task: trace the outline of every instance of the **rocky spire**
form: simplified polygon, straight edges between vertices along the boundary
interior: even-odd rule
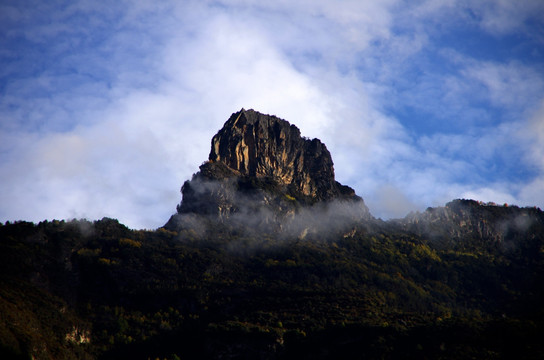
[[[292,192],[318,200],[328,200],[341,194],[344,189],[340,189],[334,178],[334,170],[331,156],[325,145],[318,139],[309,140],[301,137],[299,129],[286,121],[276,117],[259,113],[253,110],[242,110],[233,114],[218,133],[213,137],[211,151],[208,159],[212,162],[221,162],[231,169],[244,176],[275,179],[279,184],[287,186]]]
[[[242,110],[231,115],[222,128],[212,139],[209,160],[200,166],[200,170],[190,181],[186,181],[182,188],[183,199],[178,208],[178,214],[214,215],[220,218],[231,218],[234,213],[239,217],[259,213],[261,219],[268,223],[282,222],[297,211],[301,207],[319,204],[327,204],[335,200],[349,202],[350,214],[357,218],[372,218],[362,199],[355,194],[354,190],[335,181],[333,163],[330,153],[320,140],[303,138],[298,128],[275,116],[262,114],[253,110]],[[170,226],[178,221],[175,215],[169,222]]]

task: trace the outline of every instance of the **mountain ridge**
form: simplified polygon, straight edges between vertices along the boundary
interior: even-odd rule
[[[430,207],[421,213],[412,213],[401,219],[390,220],[391,224],[400,225],[404,231],[409,231],[421,236],[426,236],[434,241],[454,243],[458,242],[483,241],[497,244],[503,247],[508,247],[510,243],[521,240],[526,236],[535,236],[535,232],[544,230],[544,212],[536,207],[521,207],[509,205],[498,205],[494,203],[486,203],[469,199],[455,199],[440,207]]]
[[[226,221],[237,227],[254,227],[271,232],[289,229],[288,234],[296,237],[309,232],[326,233],[327,227],[350,233],[358,225],[364,224],[367,229],[383,226],[390,226],[431,239],[450,242],[468,238],[504,244],[512,239],[521,237],[534,226],[541,226],[544,222],[544,215],[539,209],[487,204],[473,200],[455,199],[441,207],[429,207],[426,211],[407,214],[404,218],[388,220],[379,225],[380,221],[372,216],[363,199],[350,187],[339,183],[335,180],[332,156],[320,140],[304,138],[296,126],[276,116],[263,114],[253,110],[242,109],[231,115],[220,130],[213,136],[208,160],[204,162],[190,180],[185,181],[181,189],[182,201],[177,207],[177,211],[165,225],[166,229],[177,230],[185,226],[193,226],[200,219]]]

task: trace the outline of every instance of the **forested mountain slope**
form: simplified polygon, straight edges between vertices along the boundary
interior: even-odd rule
[[[399,230],[386,223],[356,227],[348,234],[310,235],[304,239],[275,239],[272,234],[245,234],[220,226],[208,228],[202,236],[189,229],[176,232],[161,229],[151,232],[130,230],[112,219],[97,221],[44,222],[36,225],[23,222],[0,227],[2,342],[2,353],[11,356],[45,358],[200,358],[204,357],[251,358],[324,358],[342,355],[379,357],[486,358],[507,357],[540,358],[544,353],[540,337],[543,327],[544,238],[541,224],[526,238],[504,248],[493,243],[472,246],[470,250],[456,244],[446,245]]]

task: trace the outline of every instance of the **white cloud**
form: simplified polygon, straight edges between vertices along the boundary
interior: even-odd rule
[[[469,79],[473,79],[484,85],[487,91],[487,95],[495,106],[504,107],[510,107],[514,106],[516,110],[527,108],[527,104],[534,104],[538,98],[544,91],[544,82],[536,70],[518,63],[512,62],[505,64],[499,64],[488,62],[479,62],[463,70],[463,74]]]
[[[541,15],[544,11],[544,3],[539,0],[526,0],[513,2],[506,0],[485,0],[487,1],[474,2],[471,6],[475,10],[476,15],[480,17],[480,23],[483,28],[492,33],[499,34],[503,34],[522,29],[525,30],[526,22],[532,19],[541,20]]]
[[[526,184],[522,184],[520,191],[519,198],[522,204],[527,205],[538,205],[544,209],[544,101],[542,101],[541,106],[533,115],[525,128],[518,133],[520,141],[526,142],[529,150],[526,153],[526,160],[536,168],[537,176],[530,182]]]
[[[544,3],[540,0],[522,0],[518,1],[500,0],[484,0],[478,1],[452,0],[424,0],[407,9],[411,16],[407,19],[426,19],[435,24],[439,24],[451,26],[466,23],[477,25],[487,32],[497,36],[508,34],[521,31],[529,33],[528,21],[541,21],[541,15],[544,10]],[[529,34],[535,36],[539,36],[539,34]]]
[[[379,186],[372,197],[367,200],[367,205],[372,210],[372,214],[377,217],[396,218],[401,218],[405,216],[410,212],[420,208],[422,205],[414,203],[410,198],[409,199],[402,190],[392,185],[386,185],[388,184]]]
[[[501,190],[500,188],[501,186],[497,184],[493,184],[493,188],[489,187],[478,188],[468,191],[464,192],[460,198],[477,200],[485,202],[493,202],[499,204],[513,204],[518,205],[519,203],[515,197],[511,193],[508,189]]]
[[[496,197],[512,203],[510,194],[520,190],[520,198],[528,198],[539,189],[540,180],[532,178],[524,189],[497,181],[491,186],[477,171],[491,162],[504,145],[515,146],[507,134],[520,130],[518,125],[479,122],[466,131],[419,136],[385,110],[392,103],[408,103],[451,120],[458,113],[471,116],[458,127],[466,128],[486,110],[469,105],[475,83],[484,101],[525,111],[544,90],[542,76],[537,70],[517,62],[478,62],[458,53],[457,60],[444,57],[450,66],[465,70],[414,77],[411,73],[418,63],[420,53],[441,46],[433,42],[437,24],[431,18],[452,20],[443,26],[466,20],[466,13],[448,17],[454,11],[467,10],[463,2],[424,2],[417,8],[399,1],[340,1],[262,2],[241,0],[233,2],[201,1],[165,2],[142,1],[111,6],[79,1],[66,8],[55,3],[36,6],[35,10],[23,12],[13,7],[2,14],[12,26],[3,40],[13,55],[17,38],[31,42],[22,48],[20,67],[9,61],[0,73],[6,79],[0,104],[0,154],[0,195],[4,203],[0,211],[0,219],[88,218],[115,217],[132,227],[158,227],[166,221],[180,199],[179,188],[208,156],[210,139],[232,112],[244,107],[279,116],[297,125],[304,136],[322,138],[333,155],[338,180],[356,188],[379,217],[399,216],[411,209],[436,205],[462,195]],[[486,8],[480,19],[484,22],[496,8]],[[544,140],[530,140],[535,154]],[[401,82],[406,90],[399,94],[395,83]],[[495,29],[490,21],[486,28]]]
[[[532,161],[544,174],[544,99],[542,99],[540,108],[533,114],[528,123],[526,128],[522,132],[522,139],[529,142],[532,151],[528,152],[529,160]]]
[[[210,139],[228,117],[229,113],[243,107],[254,107],[260,111],[273,113],[289,119],[297,119],[297,124],[306,136],[319,136],[329,120],[324,117],[328,100],[316,87],[309,78],[300,74],[256,31],[220,14],[202,25],[194,39],[188,38],[181,32],[178,39],[168,42],[159,55],[164,57],[160,69],[151,69],[153,73],[165,76],[150,92],[131,87],[134,74],[126,71],[109,93],[114,100],[101,109],[90,108],[86,96],[72,98],[61,96],[48,114],[52,119],[65,119],[76,111],[70,111],[65,116],[60,102],[74,100],[81,105],[78,122],[86,124],[62,134],[43,135],[32,148],[15,147],[10,149],[11,155],[18,158],[17,175],[6,179],[11,188],[5,191],[13,191],[12,183],[25,174],[25,180],[16,186],[17,201],[14,197],[10,203],[18,203],[17,209],[10,209],[9,215],[34,220],[51,216],[60,217],[83,216],[89,217],[114,216],[130,226],[160,226],[174,210],[179,198],[178,188],[207,156]],[[48,108],[45,101],[39,100],[36,104],[37,114]],[[3,165],[3,173],[14,173],[13,163]],[[32,83],[17,88],[34,90],[36,84]],[[39,206],[32,205],[33,201],[39,201]]]

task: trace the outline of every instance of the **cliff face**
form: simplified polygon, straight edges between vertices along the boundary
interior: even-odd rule
[[[498,206],[494,204],[485,204],[472,200],[455,200],[450,202],[443,207],[429,208],[424,212],[410,215],[399,221],[405,229],[418,235],[433,239],[472,245],[479,243],[493,243],[508,247],[510,242],[519,242],[544,231],[544,215],[541,210],[534,208],[520,208],[516,206]]]
[[[209,160],[202,165],[199,172],[193,175],[191,180],[185,182],[182,188],[182,201],[178,208],[178,215],[188,214],[211,215],[224,219],[236,216],[250,218],[258,214],[259,222],[279,224],[294,216],[301,208],[316,207],[323,207],[333,202],[342,202],[351,209],[348,213],[358,220],[372,218],[363,200],[355,194],[354,190],[335,181],[333,163],[331,156],[325,145],[318,139],[311,140],[301,137],[299,129],[286,121],[273,116],[261,114],[253,110],[242,110],[230,117],[219,132],[212,139]],[[175,215],[166,226],[171,228],[174,221],[181,217]]]
[[[334,172],[332,158],[325,145],[318,139],[309,140],[301,137],[299,129],[286,121],[273,116],[261,114],[254,110],[242,110],[231,116],[224,126],[212,139],[212,146],[209,158],[210,162],[221,162],[240,175],[261,178],[271,178],[279,184],[287,186],[294,193],[298,193],[319,200],[327,200],[338,196],[341,192],[338,185],[334,179]]]

